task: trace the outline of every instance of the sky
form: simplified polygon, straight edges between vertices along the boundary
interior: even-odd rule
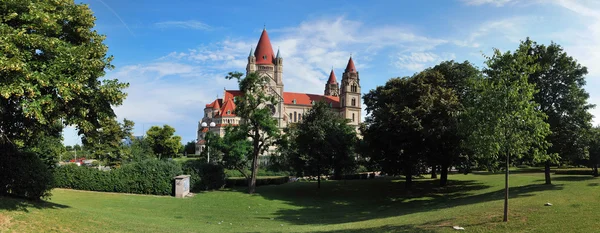
[[[541,44],[558,43],[581,64],[588,68],[586,89],[590,94],[589,103],[600,105],[600,51],[600,1],[592,0],[459,0],[399,1],[312,1],[212,1],[174,0],[170,1],[150,0],[84,0],[94,13],[96,20],[95,30],[106,36],[105,44],[109,47],[109,55],[113,55],[115,69],[108,71],[105,77],[129,83],[128,96],[123,105],[113,107],[120,121],[124,118],[135,121],[134,135],[142,135],[150,126],[167,124],[174,127],[184,143],[195,140],[198,122],[202,118],[205,105],[222,96],[224,89],[237,89],[237,82],[223,78],[231,71],[244,72],[250,49],[256,46],[262,30],[266,28],[275,52],[280,49],[284,67],[283,79],[285,91],[323,94],[325,83],[332,67],[339,79],[351,55],[360,74],[361,90],[363,94],[392,78],[408,76],[446,60],[469,61],[482,69],[485,55],[491,55],[494,48],[506,51],[516,49],[520,41],[528,37]],[[73,126],[69,126],[63,131],[64,145],[81,144]],[[590,111],[596,116],[600,116],[600,106]],[[594,124],[600,123],[595,116]]]

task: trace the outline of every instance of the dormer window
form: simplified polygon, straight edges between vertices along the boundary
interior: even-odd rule
[[[311,104],[314,105],[315,103],[314,99],[313,101],[312,99]]]
[[[265,55],[263,55],[263,59],[266,60],[267,60],[267,56]]]
[[[229,110],[228,109],[227,114],[231,114],[231,111]]]
[[[292,102],[294,104],[296,104],[296,99],[293,99]]]

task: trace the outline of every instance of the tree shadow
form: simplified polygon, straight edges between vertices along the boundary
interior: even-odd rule
[[[0,210],[17,211],[22,211],[28,213],[30,209],[34,208],[37,209],[57,209],[70,208],[69,206],[50,202],[41,200],[28,200],[17,198],[4,196],[0,196]]]
[[[595,177],[588,175],[575,175],[573,176],[563,176],[553,177],[552,180],[555,181],[585,181],[595,179]]]
[[[327,224],[335,224],[406,215],[415,213],[432,211],[464,205],[500,200],[504,199],[504,189],[475,195],[470,192],[486,189],[491,187],[472,180],[458,181],[452,179],[447,187],[439,188],[437,180],[416,180],[411,190],[404,189],[404,183],[392,180],[375,180],[358,180],[348,181],[346,185],[342,181],[324,182],[321,189],[317,190],[313,183],[298,183],[276,187],[262,187],[256,192],[266,199],[286,201],[290,205],[301,207],[294,209],[282,209],[277,212],[277,219],[300,225]],[[532,184],[518,187],[510,187],[509,198],[516,198],[532,196],[534,192],[563,189],[561,185]],[[367,229],[364,231],[395,231],[397,226],[387,226],[382,229]],[[416,226],[405,226],[411,230]],[[403,232],[401,228],[397,232]]]

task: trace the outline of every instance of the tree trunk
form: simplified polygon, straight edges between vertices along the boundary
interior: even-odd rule
[[[318,168],[318,175],[317,173],[318,177],[318,189],[320,189],[321,179],[321,170],[319,165]]]
[[[248,194],[252,194],[255,192],[256,184],[256,178],[258,170],[258,154],[256,151],[253,156],[251,174],[251,176],[249,180]]]
[[[433,167],[432,165],[431,178],[432,179],[437,179],[436,169],[437,167],[435,164]]]
[[[448,165],[443,164],[441,167],[441,173],[440,182],[440,186],[443,187],[447,185],[448,171]]]
[[[405,174],[405,187],[406,189],[410,189],[412,186],[412,170],[410,167],[406,169]]]
[[[550,161],[546,161],[545,166],[545,184],[549,185],[553,183],[551,183],[550,168]]]
[[[593,169],[593,175],[594,177],[598,177],[599,176],[598,169],[598,164],[596,164],[598,163],[594,164]]]
[[[505,193],[504,208],[504,212],[503,221],[506,222],[508,221],[508,207],[509,189],[509,155],[508,150],[507,148],[506,161],[505,182]]]

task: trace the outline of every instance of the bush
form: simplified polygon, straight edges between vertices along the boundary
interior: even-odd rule
[[[82,167],[72,164],[59,167],[54,171],[55,187],[94,191],[147,194],[162,195],[171,195],[173,190],[173,178],[183,173],[180,165],[172,161],[152,160],[145,160],[143,161],[126,164],[110,171],[101,171],[95,168]]]
[[[256,186],[273,185],[279,185],[284,184],[289,182],[289,177],[287,176],[284,176],[280,177],[257,177],[256,184]],[[248,186],[248,181],[244,178],[237,177],[235,178],[227,178],[226,181],[226,186],[228,187],[243,186]]]
[[[207,164],[200,160],[188,160],[183,163],[183,169],[184,173],[190,175],[190,181],[191,185],[190,189],[194,192],[210,190],[219,189],[225,186],[225,171],[222,166],[214,164]]]
[[[51,171],[38,155],[30,152],[19,152],[15,149],[0,146],[2,151],[2,162],[0,162],[0,195],[10,195],[34,200],[50,196],[50,191],[52,187],[53,179]]]

